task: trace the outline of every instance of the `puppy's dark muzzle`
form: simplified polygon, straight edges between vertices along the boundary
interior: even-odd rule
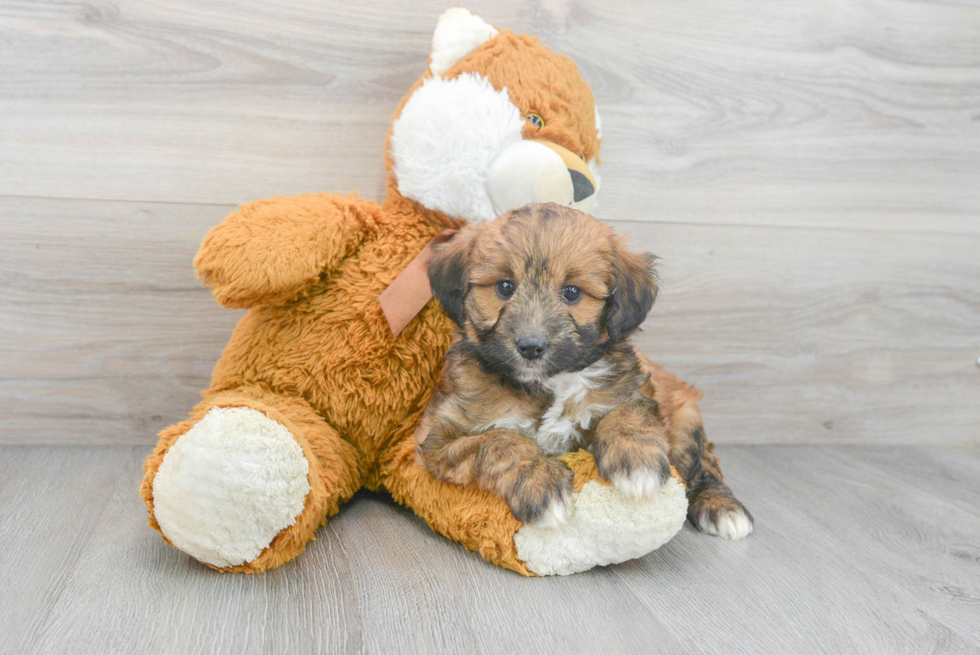
[[[525,337],[516,340],[515,344],[522,357],[527,360],[531,361],[539,359],[545,354],[547,347],[547,343],[543,338],[537,337]]]

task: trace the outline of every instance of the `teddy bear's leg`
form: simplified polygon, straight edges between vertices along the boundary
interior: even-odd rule
[[[361,486],[358,454],[304,400],[281,396],[260,388],[248,387],[211,394],[192,411],[188,420],[161,431],[159,444],[146,461],[141,493],[149,509],[149,522],[171,544],[212,567],[230,571],[257,572],[283,564],[300,554],[315,532]]]
[[[683,526],[687,510],[687,500],[683,485],[672,470],[673,477],[653,497],[641,499],[627,497],[599,477],[592,455],[583,450],[560,457],[574,473],[572,501],[573,511],[567,523],[559,528],[539,527],[522,523],[514,518],[505,501],[492,493],[435,480],[416,460],[414,439],[410,436],[397,443],[390,460],[383,463],[384,485],[396,501],[409,507],[436,531],[478,553],[490,562],[526,575],[564,575],[640,557],[656,549],[675,535]]]

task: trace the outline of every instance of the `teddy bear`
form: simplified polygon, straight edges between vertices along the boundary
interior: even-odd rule
[[[394,322],[378,300],[440,234],[469,222],[490,220],[505,211],[533,202],[553,202],[589,211],[601,186],[597,168],[601,129],[591,90],[572,63],[531,37],[497,29],[458,6],[443,13],[435,29],[427,70],[399,104],[386,138],[387,190],[381,204],[352,195],[311,194],[257,201],[241,207],[208,233],[194,261],[197,274],[225,307],[247,309],[214,369],[211,384],[187,419],[163,430],[146,464],[141,490],[151,524],[169,544],[218,570],[255,573],[297,558],[317,531],[359,489],[383,490],[425,520],[431,528],[498,565],[526,575],[566,574],[642,556],[671,539],[684,523],[688,506],[683,482],[675,476],[651,498],[628,498],[598,476],[592,455],[582,450],[561,457],[574,474],[573,513],[558,529],[520,523],[502,499],[487,492],[435,481],[416,460],[414,434],[435,385],[455,327],[436,301],[423,294],[420,309]]]

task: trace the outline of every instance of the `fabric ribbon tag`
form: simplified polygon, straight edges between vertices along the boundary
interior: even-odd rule
[[[455,234],[456,230],[448,229],[436,235],[396,278],[379,297],[379,303],[395,338],[421,310],[432,297],[427,271],[427,265],[433,253],[433,245],[446,242]]]

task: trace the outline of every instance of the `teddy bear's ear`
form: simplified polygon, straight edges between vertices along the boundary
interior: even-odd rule
[[[496,36],[499,32],[492,26],[462,7],[454,7],[443,13],[439,20],[433,35],[430,59],[430,69],[435,75],[440,76],[461,60],[466,55],[480,45]]]

